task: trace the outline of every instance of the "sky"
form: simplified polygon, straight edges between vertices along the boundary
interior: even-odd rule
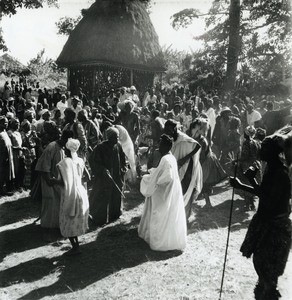
[[[36,57],[37,53],[44,48],[46,57],[56,60],[68,38],[69,37],[57,34],[57,28],[55,24],[59,19],[65,16],[72,17],[76,17],[80,15],[81,9],[89,7],[94,0],[59,0],[59,8],[45,6],[41,9],[24,9],[18,10],[16,15],[9,17],[4,17],[1,23],[4,39],[9,50],[8,54],[16,58],[21,62],[25,64],[32,58]],[[202,46],[202,42],[194,40],[194,36],[200,35],[205,31],[205,27],[203,18],[195,19],[192,25],[185,29],[174,30],[171,25],[171,21],[170,17],[181,10],[187,8],[194,8],[198,9],[202,12],[206,12],[210,7],[212,0],[154,0],[151,9],[150,17],[158,35],[161,46],[170,46],[174,49],[189,51],[195,51]]]

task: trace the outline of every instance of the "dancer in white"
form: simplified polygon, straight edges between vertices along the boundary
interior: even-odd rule
[[[144,175],[141,182],[140,191],[146,198],[143,212],[138,231],[139,236],[147,242],[152,250],[162,251],[175,250],[183,250],[186,245],[186,238],[187,234],[186,223],[186,218],[184,206],[184,200],[177,167],[177,161],[170,151],[172,147],[172,139],[166,135],[162,135],[159,145],[159,151],[162,157],[157,168],[149,170],[150,174]]]
[[[65,154],[68,156],[62,160],[57,166],[61,175],[61,181],[63,185],[61,196],[60,209],[60,229],[61,233],[64,237],[68,237],[72,245],[72,249],[66,253],[69,255],[78,254],[80,253],[79,246],[78,237],[86,232],[88,225],[89,203],[87,193],[81,182],[82,175],[85,167],[84,160],[80,158],[76,155],[80,145],[79,140],[69,139],[66,145]]]

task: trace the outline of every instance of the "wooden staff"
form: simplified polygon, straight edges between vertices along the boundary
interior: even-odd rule
[[[232,216],[234,199],[235,189],[233,186],[232,195],[229,220],[228,229],[227,241],[226,245],[224,261],[223,268],[221,283],[220,291],[219,300],[221,300],[222,293],[223,287],[224,279],[226,264],[228,250],[230,233],[231,227]],[[239,157],[239,153],[237,153],[237,157],[235,162],[234,177],[235,179],[237,174],[238,161]]]

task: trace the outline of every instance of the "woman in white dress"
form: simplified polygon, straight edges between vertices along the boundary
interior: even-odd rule
[[[184,202],[181,185],[179,178],[177,163],[175,157],[171,154],[170,150],[172,146],[172,139],[164,133],[161,137],[159,145],[159,151],[162,157],[157,168],[149,170],[150,174],[143,176],[140,188],[141,193],[146,197],[143,213],[138,229],[139,236],[147,242],[152,250],[160,251],[177,250],[183,250],[186,245],[187,228],[186,227],[186,218],[184,206]]]
[[[88,227],[89,203],[86,189],[83,187],[81,180],[85,165],[83,160],[76,155],[80,145],[80,141],[70,138],[66,144],[65,153],[67,157],[62,160],[57,166],[61,176],[60,181],[63,183],[61,197],[59,222],[61,234],[65,237],[68,237],[72,245],[72,249],[67,252],[68,255],[79,254],[80,252],[78,238],[81,235],[85,233]]]

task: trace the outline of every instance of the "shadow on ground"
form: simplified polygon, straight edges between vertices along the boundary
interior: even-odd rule
[[[30,249],[34,249],[48,244],[48,241],[44,241],[44,234],[49,235],[52,240],[56,240],[61,238],[60,232],[58,229],[47,232],[38,225],[30,224],[18,228],[4,231],[0,233],[0,262],[3,261],[4,257],[12,253],[19,253]]]
[[[230,185],[228,181],[226,180],[223,182],[222,182],[219,184],[213,187],[212,188],[212,194],[210,195],[215,195],[219,194],[228,190],[230,190]]]
[[[194,233],[199,231],[227,227],[229,223],[230,212],[231,204],[231,200],[228,200],[210,208],[205,207],[201,207],[195,203],[193,209],[195,213],[195,220],[190,223],[188,233]],[[243,228],[247,228],[249,222],[250,212],[246,211],[244,207],[245,204],[243,200],[238,199],[233,202],[233,206],[231,224],[232,225],[231,229],[232,231],[239,230]]]
[[[15,223],[24,219],[38,217],[41,207],[41,202],[32,201],[30,197],[25,197],[17,199],[15,201],[11,201],[5,202],[0,205],[0,226],[8,225],[11,224]]]
[[[131,195],[123,204],[123,210],[125,211],[129,211],[140,205],[140,204],[144,202],[145,198],[143,196],[140,192],[140,181],[139,181],[136,183],[131,185],[127,185],[124,192],[124,193],[127,198],[127,195],[131,194]]]
[[[133,218],[129,224],[119,224],[107,227],[100,231],[95,241],[81,246],[82,254],[74,257],[67,257],[64,255],[50,259],[44,257],[35,259],[18,265],[9,269],[5,270],[0,273],[0,287],[6,287],[20,280],[23,282],[33,282],[39,280],[53,272],[61,272],[57,282],[49,286],[42,287],[34,290],[19,299],[40,299],[46,296],[68,293],[78,290],[83,289],[99,280],[123,269],[137,266],[148,261],[156,261],[165,260],[180,255],[181,251],[174,251],[160,252],[152,251],[146,243],[138,237],[137,230],[137,225],[140,218]]]

